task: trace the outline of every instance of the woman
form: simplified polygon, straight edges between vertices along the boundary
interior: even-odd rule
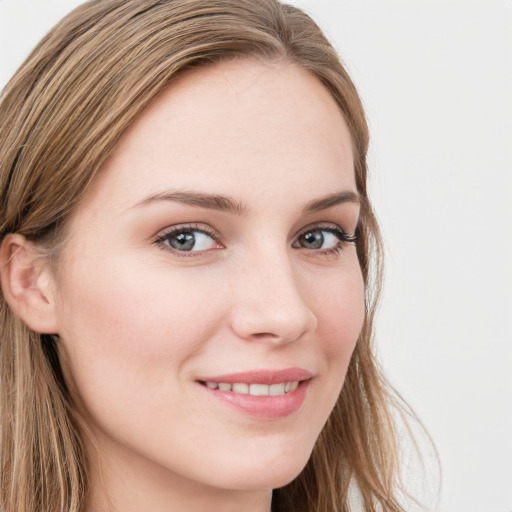
[[[380,235],[366,192],[367,127],[358,94],[335,53],[316,25],[300,10],[269,0],[94,0],[73,11],[45,37],[6,87],[0,102],[1,285],[1,510],[32,512],[47,510],[96,512],[113,511],[350,511],[349,486],[358,489],[364,510],[400,511],[396,450],[388,388],[376,366],[371,347],[372,322],[379,283]]]

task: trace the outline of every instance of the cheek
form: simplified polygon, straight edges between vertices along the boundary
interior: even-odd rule
[[[104,399],[117,393],[122,397],[139,386],[139,392],[156,388],[172,373],[178,373],[185,362],[199,353],[204,340],[209,338],[216,329],[220,313],[215,309],[214,288],[205,290],[204,286],[186,276],[173,274],[160,268],[153,268],[117,258],[111,266],[106,260],[96,266],[91,259],[88,266],[74,269],[73,275],[87,277],[73,283],[73,289],[67,288],[62,295],[60,316],[62,329],[60,333],[64,346],[67,363],[84,399],[89,396],[91,400],[97,395]]]
[[[310,413],[317,435],[333,409],[343,385],[348,367],[365,319],[364,284],[358,263],[355,259],[351,265],[343,268],[338,275],[324,281],[323,285],[315,288],[318,293],[314,295],[316,314],[318,323],[316,340],[323,364],[318,383],[318,396],[316,397],[315,410]]]
[[[326,285],[327,291],[322,300],[317,301],[319,305],[317,315],[319,327],[319,337],[322,341],[324,351],[330,361],[336,361],[348,365],[348,361],[354,349],[363,325],[365,314],[364,286],[361,273],[358,266],[354,266],[353,270],[344,274],[340,279],[332,279]]]
[[[206,295],[211,296],[215,289],[205,290],[199,279],[192,280],[186,275],[165,270],[160,267],[137,264],[132,261],[117,258],[110,266],[107,261],[98,262],[96,267],[92,261],[82,268],[73,268],[70,274],[83,277],[73,281],[73,287],[64,290],[61,307],[61,324],[64,329],[75,329],[74,336],[82,337],[83,331],[100,335],[88,341],[106,350],[111,346],[114,350],[119,343],[124,349],[139,351],[149,349],[149,339],[156,341],[155,348],[158,348],[158,340],[180,339],[198,325],[193,320],[199,312],[207,313],[201,306],[201,299]],[[111,338],[107,344],[105,337]]]
[[[322,429],[337,401],[344,383],[349,364],[363,325],[365,316],[364,284],[359,266],[354,264],[350,269],[337,279],[333,279],[326,283],[326,291],[323,301],[318,301],[318,342],[321,346],[322,358],[324,365],[319,384],[320,391],[317,398],[317,414],[311,413],[311,417],[317,418],[315,425],[317,436]]]

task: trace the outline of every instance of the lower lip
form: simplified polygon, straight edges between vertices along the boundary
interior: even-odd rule
[[[273,396],[256,396],[248,394],[243,394],[226,391],[222,391],[218,389],[211,389],[203,385],[199,384],[204,391],[208,393],[213,397],[246,414],[261,419],[277,419],[286,417],[298,411],[304,403],[310,380],[305,381],[301,381],[297,389],[283,395]]]

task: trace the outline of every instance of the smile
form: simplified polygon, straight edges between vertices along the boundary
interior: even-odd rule
[[[311,383],[314,378],[314,374],[302,368],[288,368],[277,370],[259,370],[229,374],[202,376],[196,381],[209,397],[213,398],[245,415],[261,420],[271,421],[286,417],[298,412],[302,409]]]
[[[237,394],[243,394],[255,396],[280,396],[295,391],[299,385],[299,381],[289,381],[267,385],[269,384],[255,383],[234,383],[212,382],[204,382],[204,385],[213,390],[217,389],[221,391],[231,392]]]

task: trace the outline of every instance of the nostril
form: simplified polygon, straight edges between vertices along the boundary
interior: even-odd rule
[[[259,339],[264,338],[276,338],[278,337],[277,334],[271,333],[254,333],[252,336],[255,338]]]

